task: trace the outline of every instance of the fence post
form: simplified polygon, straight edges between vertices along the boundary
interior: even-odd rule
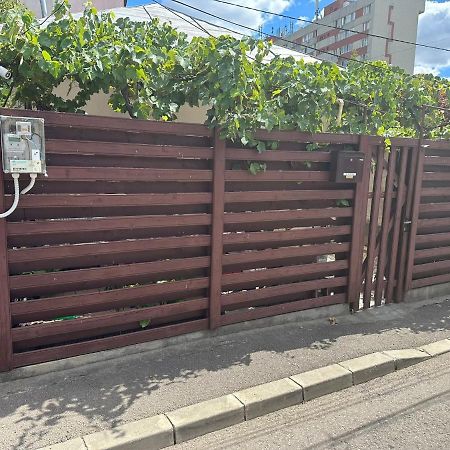
[[[225,154],[226,144],[225,140],[220,139],[219,131],[216,127],[214,135],[214,154],[213,175],[212,198],[212,217],[211,240],[210,282],[209,301],[209,323],[210,329],[214,329],[220,326],[221,318],[221,303],[223,243],[225,196]]]
[[[7,256],[7,240],[6,219],[0,219],[0,372],[11,370],[12,366],[12,344],[11,321],[9,278],[9,268]],[[4,191],[4,174],[0,166],[0,210],[4,212],[6,206]],[[0,159],[0,165],[1,167],[1,157]]]
[[[352,310],[358,310],[362,283],[362,270],[364,247],[364,242],[369,191],[370,172],[371,156],[369,140],[369,136],[365,135],[360,135],[359,151],[365,154],[362,180],[356,184],[353,209],[353,216],[351,240],[350,262],[348,282],[348,301]]]

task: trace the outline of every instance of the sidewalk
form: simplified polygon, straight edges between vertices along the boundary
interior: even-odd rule
[[[394,305],[340,318],[335,326],[326,320],[258,329],[143,354],[139,354],[56,373],[0,384],[0,449],[27,448],[33,449],[132,421],[245,388],[372,352],[418,346],[450,336],[450,299],[438,303]]]

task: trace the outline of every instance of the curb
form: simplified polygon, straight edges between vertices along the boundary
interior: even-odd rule
[[[47,450],[154,450],[168,447],[275,411],[302,403],[388,374],[450,351],[450,337],[418,348],[395,350],[374,353],[292,376],[239,391],[234,393],[181,408],[174,411],[133,422],[108,430],[98,432],[40,449]]]

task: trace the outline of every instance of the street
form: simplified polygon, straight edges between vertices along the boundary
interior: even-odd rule
[[[176,446],[176,450],[221,449],[329,449],[443,449],[449,447],[450,439],[450,353],[409,368],[352,388],[294,407],[277,412]]]

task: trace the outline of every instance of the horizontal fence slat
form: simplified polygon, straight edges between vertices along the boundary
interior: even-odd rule
[[[82,342],[75,343],[48,348],[13,354],[13,367],[20,367],[54,360],[67,358],[93,352],[101,351],[136,344],[147,342],[153,340],[167,338],[173,336],[205,330],[208,326],[208,319],[202,319],[194,321],[165,326],[154,329],[146,329],[131,333],[113,336]]]
[[[237,311],[223,315],[221,321],[222,325],[226,325],[251,320],[278,315],[313,308],[317,308],[337,304],[346,303],[347,299],[347,294],[337,294],[328,296],[318,297],[280,304],[264,307],[249,310]]]
[[[94,316],[34,325],[12,329],[13,342],[29,341],[36,338],[40,338],[49,336],[62,335],[71,333],[98,329],[100,334],[102,328],[106,328],[112,326],[133,323],[137,323],[142,320],[153,320],[159,318],[165,318],[184,313],[204,310],[208,308],[208,298],[200,298],[202,299],[187,300],[183,302],[118,312],[104,313]]]
[[[0,114],[16,116],[19,114],[24,117],[39,117],[44,118],[46,126],[69,128],[96,129],[102,129],[110,131],[122,131],[132,133],[166,134],[171,135],[211,137],[213,134],[213,130],[204,125],[178,122],[168,122],[149,120],[127,119],[116,117],[112,117],[66,113],[62,114],[57,112],[43,111],[18,110],[14,109],[0,108]]]
[[[10,222],[7,224],[8,236],[12,237],[27,236],[33,236],[57,233],[87,233],[95,231],[130,230],[142,228],[178,227],[200,225],[210,225],[211,221],[210,214],[191,214],[189,215],[160,215],[138,216],[118,216],[111,218],[101,218],[66,220],[49,220],[29,222]]]
[[[423,274],[441,271],[444,270],[449,270],[450,268],[450,260],[446,260],[442,261],[434,261],[434,262],[415,265],[413,269],[413,275],[414,277],[423,275]]]
[[[311,219],[318,219],[336,217],[351,217],[353,210],[350,208],[344,207],[346,208],[334,208],[312,209],[277,211],[275,210],[259,212],[229,213],[225,213],[225,224],[241,224],[259,222],[266,222]]]
[[[450,192],[448,188],[449,187],[441,188],[434,187],[432,188],[422,188],[421,192],[421,196],[422,198],[427,197],[449,197],[450,200]]]
[[[330,171],[279,171],[273,170],[259,173],[255,175],[246,170],[227,170],[225,173],[225,181],[228,182],[244,181],[251,182],[274,182],[291,181],[295,182],[306,181],[330,181]]]
[[[322,263],[316,263],[268,269],[263,270],[247,271],[239,273],[222,274],[222,287],[230,290],[235,289],[243,283],[260,282],[268,282],[282,280],[289,277],[295,276],[308,275],[327,276],[331,275],[334,271],[343,270],[348,268],[348,260],[341,260],[341,261]],[[318,288],[320,288],[320,280],[317,280]]]
[[[293,230],[279,231],[249,232],[245,233],[224,233],[223,240],[225,245],[236,244],[247,244],[267,243],[291,241],[296,240],[301,241],[309,239],[335,237],[349,235],[351,232],[351,225],[343,225],[341,226],[321,227],[297,229]]]
[[[424,259],[441,257],[446,256],[450,257],[450,245],[445,247],[432,248],[426,249],[416,250],[414,256],[416,262],[421,260]]]
[[[14,323],[42,320],[50,320],[57,317],[103,311],[125,307],[149,304],[169,298],[185,298],[191,293],[208,287],[208,277],[194,279],[125,288],[106,291],[67,295],[20,302],[11,302],[11,309]]]
[[[277,286],[267,287],[250,291],[237,292],[223,295],[221,301],[223,308],[234,306],[250,307],[254,303],[259,300],[263,300],[291,294],[293,294],[317,289],[318,280],[313,280],[311,281],[307,281],[295,283],[291,283]],[[337,277],[333,278],[328,278],[320,281],[320,287],[321,289],[346,286],[348,279],[347,277]]]
[[[112,258],[126,254],[136,254],[144,252],[151,252],[157,250],[198,247],[209,247],[211,239],[209,235],[199,235],[195,236],[187,236],[158,238],[93,243],[73,245],[49,246],[30,248],[8,249],[8,257],[10,268],[14,271],[21,271],[39,270],[50,267],[56,269],[69,266],[78,260],[84,261],[87,265],[91,262],[94,266],[97,259],[101,256],[109,256]]]
[[[358,144],[359,140],[359,136],[350,134],[338,134],[328,133],[316,134],[294,131],[282,131],[274,130],[270,131],[264,130],[259,130],[255,132],[255,138],[257,139],[275,141],[284,141],[310,143],[330,143],[353,144]]]
[[[195,269],[209,268],[209,256],[201,257],[176,259],[105,267],[75,270],[29,275],[18,275],[10,277],[10,289],[12,297],[34,296],[52,292],[81,290],[112,285],[119,283],[134,283],[143,278],[166,274],[169,278],[173,278],[183,272]]]
[[[280,161],[299,162],[330,162],[331,157],[330,152],[325,152],[289,151],[281,150],[267,151],[260,153],[253,149],[244,149],[226,148],[226,159],[231,160],[250,160],[255,159],[264,162],[274,161],[276,162]]]
[[[430,244],[449,243],[450,243],[450,233],[437,233],[435,234],[430,234],[418,235],[416,238],[416,245]]]
[[[418,234],[423,234],[427,229],[431,233],[438,232],[440,228],[445,228],[450,227],[450,217],[448,218],[425,219],[418,220]]]
[[[427,277],[414,280],[413,280],[411,285],[413,289],[421,288],[422,287],[441,284],[450,282],[450,273],[440,275]]]
[[[450,157],[432,156],[425,156],[424,166],[449,166],[450,164]],[[450,151],[450,146],[449,149]]]
[[[208,147],[181,146],[171,145],[157,145],[119,142],[83,141],[46,139],[46,154],[67,155],[94,156],[122,156],[128,158],[164,158],[187,159],[212,159],[214,155],[212,148]]]
[[[271,249],[256,251],[246,251],[227,254],[223,256],[223,266],[240,263],[259,262],[265,262],[283,258],[291,258],[305,256],[318,256],[327,254],[348,252],[350,248],[350,243],[339,243],[337,244],[331,244],[313,245],[298,247],[284,247],[276,249]]]
[[[354,190],[294,190],[290,191],[260,191],[238,192],[225,192],[225,203],[248,203],[272,201],[323,200],[346,200],[354,198]]]
[[[421,204],[419,207],[419,213],[426,213],[435,212],[437,213],[442,212],[450,212],[450,203],[430,203],[426,204]]]
[[[152,193],[140,194],[28,194],[20,199],[19,209],[56,208],[87,208],[91,207],[100,208],[125,207],[154,206],[172,206],[185,205],[210,204],[212,199],[211,193],[178,193],[156,194]],[[12,204],[12,195],[7,195],[7,203]]]
[[[423,177],[423,181],[450,181],[450,172],[424,172]]]
[[[134,182],[138,181],[145,182],[154,182],[158,181],[171,182],[187,182],[212,181],[212,170],[182,169],[164,169],[144,168],[90,167],[56,166],[51,166],[47,168],[48,176],[45,180],[46,182],[59,181],[117,181]]]

